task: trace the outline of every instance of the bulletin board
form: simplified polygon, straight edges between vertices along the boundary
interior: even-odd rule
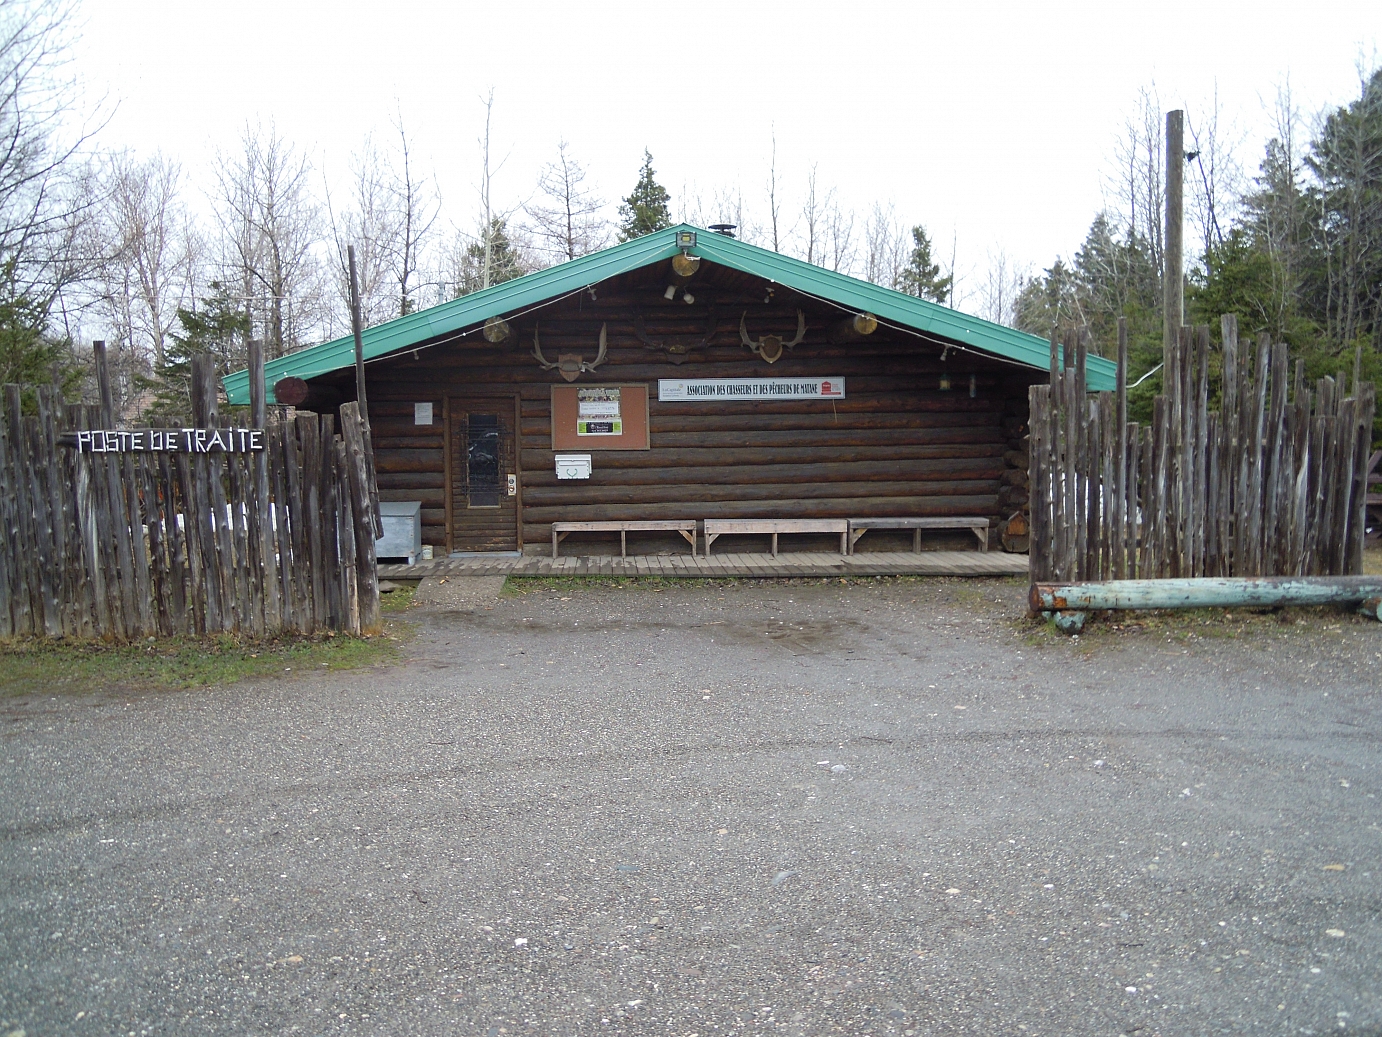
[[[604,450],[646,450],[650,448],[649,431],[648,389],[646,385],[588,386],[571,384],[551,386],[552,449],[557,450],[599,451]]]

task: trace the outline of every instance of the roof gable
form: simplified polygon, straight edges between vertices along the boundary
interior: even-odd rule
[[[962,346],[1044,370],[1050,364],[1050,347],[1046,340],[722,235],[685,225],[654,233],[364,330],[361,340],[366,361],[415,347],[439,336],[478,329],[492,316],[508,316],[584,289],[606,279],[668,259],[680,251],[676,243],[678,231],[696,231],[698,243],[688,251],[706,260],[765,279],[854,312],[870,312],[884,322],[930,334]],[[354,337],[347,336],[315,346],[304,348],[265,363],[265,375],[271,402],[273,384],[285,377],[311,378],[354,365]],[[1114,363],[1102,358],[1089,357],[1087,377],[1090,390],[1114,388]],[[238,371],[222,380],[231,405],[248,404],[248,371]]]

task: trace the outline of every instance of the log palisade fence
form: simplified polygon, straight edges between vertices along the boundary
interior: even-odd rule
[[[34,636],[115,639],[236,634],[257,638],[284,633],[371,633],[380,626],[369,471],[363,431],[355,403],[342,406],[339,434],[333,416],[298,412],[293,420],[268,422],[261,389],[250,416],[263,448],[205,452],[179,450],[88,452],[71,445],[83,430],[116,428],[103,348],[96,349],[101,406],[66,405],[54,390],[39,389],[37,415],[22,417],[20,386],[5,385],[0,434],[0,637]],[[198,429],[230,427],[218,414],[214,369],[209,357],[196,357],[193,364],[193,416]]]
[[[1209,327],[1183,328],[1168,357],[1150,428],[1127,422],[1127,330],[1120,324],[1116,392],[1087,396],[1085,386],[1086,337],[1068,335],[1061,350],[1053,340],[1050,384],[1030,387],[1031,578],[1033,582],[1151,578],[1361,574],[1369,459],[1375,402],[1374,384],[1361,381],[1356,359],[1350,385],[1343,372],[1306,387],[1302,360],[1292,368],[1286,345],[1263,338],[1240,345],[1235,318],[1223,319],[1219,410],[1211,410]]]

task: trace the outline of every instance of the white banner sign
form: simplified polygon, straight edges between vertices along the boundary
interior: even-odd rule
[[[736,379],[658,379],[658,398],[660,402],[683,402],[707,400],[751,400],[841,399],[845,397],[845,381],[843,377],[818,379],[762,378]]]

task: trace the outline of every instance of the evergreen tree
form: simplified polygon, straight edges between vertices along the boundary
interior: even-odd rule
[[[153,377],[139,380],[141,388],[151,392],[151,400],[142,412],[141,420],[153,425],[181,426],[191,423],[191,361],[196,354],[209,353],[214,357],[217,374],[221,376],[244,367],[247,355],[246,342],[249,332],[248,316],[237,301],[231,298],[223,283],[212,281],[210,287],[214,293],[193,310],[179,308],[177,315],[179,330],[174,330],[163,361],[157,365]]]
[[[490,287],[511,280],[531,272],[531,266],[510,236],[505,219],[496,217],[491,220],[490,235]],[[483,289],[484,282],[485,243],[482,237],[468,245],[460,257],[455,276],[455,296],[460,297]]]
[[[1016,328],[1047,338],[1058,336],[1069,328],[1083,324],[1083,292],[1074,272],[1060,258],[1040,276],[1033,278],[1023,287],[1016,304]]]
[[[937,303],[944,304],[949,297],[953,284],[953,274],[941,277],[941,267],[932,258],[932,243],[923,225],[915,225],[911,230],[913,247],[906,265],[898,275],[896,285],[899,290],[911,295]]]
[[[1350,349],[1355,342],[1370,342],[1375,349],[1382,345],[1382,69],[1377,69],[1365,83],[1358,100],[1328,116],[1317,139],[1312,142],[1306,162],[1318,182],[1311,192],[1311,208],[1319,213],[1315,234],[1321,250],[1312,270],[1313,303],[1333,345]]]
[[[12,260],[0,274],[0,384],[17,383],[22,386],[22,405],[27,412],[35,405],[36,386],[56,386],[66,397],[72,397],[80,387],[85,371],[74,355],[70,339],[55,337],[48,332],[48,306],[15,285]]]
[[[670,197],[667,191],[656,181],[650,152],[645,148],[645,161],[633,192],[620,203],[619,211],[618,241],[623,242],[670,227],[672,223],[669,207]]]

